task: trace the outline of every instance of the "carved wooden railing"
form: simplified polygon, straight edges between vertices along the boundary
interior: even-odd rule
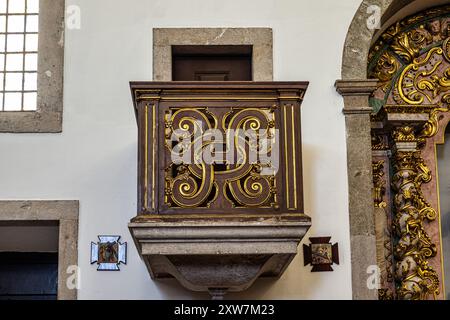
[[[295,253],[296,247],[310,225],[310,219],[303,212],[301,121],[300,106],[308,84],[302,82],[134,82],[131,86],[138,127],[138,211],[130,226],[131,231],[152,275],[156,278],[170,275],[178,278],[186,286],[195,290],[222,288],[240,290],[245,286],[212,282],[198,285],[191,279],[186,285],[186,275],[179,276],[178,271],[163,271],[161,267],[162,252],[179,257],[184,249],[198,256],[208,256],[210,246],[227,255],[240,255],[239,248],[248,254],[265,253],[267,257],[259,268],[258,274],[279,275]],[[272,256],[282,257],[283,262],[266,269],[262,268]],[[291,247],[287,252],[276,252],[281,248],[270,250],[271,244],[283,242]],[[222,228],[227,224],[233,226],[225,237]],[[156,229],[167,233],[161,239],[155,236]],[[167,265],[167,269],[178,269],[173,259]],[[176,229],[185,235],[178,237],[171,232]],[[165,250],[176,242],[175,251]],[[223,244],[235,241],[239,246]],[[220,245],[216,242],[217,237],[222,237]],[[245,238],[251,240],[253,244],[245,242]],[[264,241],[267,247],[262,251]]]
[[[257,216],[264,214],[290,215],[303,213],[300,104],[307,86],[305,83],[210,83],[206,84],[178,83],[133,83],[132,87],[139,130],[139,172],[138,215],[142,218],[164,218],[170,215],[195,215],[195,217],[250,215]],[[248,129],[263,130],[267,133],[278,156],[279,170],[273,166],[274,171],[270,173],[269,163],[261,163],[260,159],[256,159],[256,163],[250,164],[249,148],[254,147],[246,145],[246,150],[240,150],[234,142],[235,155],[232,160],[245,160],[235,164],[216,163],[206,164],[200,162],[196,164],[174,163],[172,159],[173,145],[172,137],[187,133],[193,136],[195,130],[203,134],[203,145],[195,150],[194,139],[189,139],[191,159],[201,155],[205,148],[219,148],[226,142],[228,130],[243,131]],[[217,129],[217,133],[222,133],[223,139],[208,143],[211,133],[206,133],[210,129]],[[268,174],[260,174],[265,164]],[[221,157],[217,154],[217,158],[227,158],[228,154]]]

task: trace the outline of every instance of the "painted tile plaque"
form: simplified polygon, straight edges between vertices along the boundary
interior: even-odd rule
[[[98,236],[99,241],[97,243],[91,242],[91,256],[90,263],[92,264],[96,263],[98,265],[97,270],[100,271],[120,271],[119,265],[122,263],[126,265],[127,246],[127,242],[123,243],[119,242],[120,236]]]

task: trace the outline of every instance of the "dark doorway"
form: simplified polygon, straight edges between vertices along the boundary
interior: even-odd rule
[[[0,253],[0,300],[57,300],[58,253],[27,253],[9,252],[7,253]]]
[[[56,222],[46,221],[2,221],[0,224],[0,300],[57,300],[58,266],[59,226]]]
[[[252,81],[252,45],[178,45],[172,47],[172,77],[173,81]]]

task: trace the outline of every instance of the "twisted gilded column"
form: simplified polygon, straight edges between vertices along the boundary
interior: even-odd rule
[[[430,266],[428,260],[436,255],[437,251],[436,247],[424,228],[424,224],[435,220],[437,216],[436,212],[424,198],[421,187],[432,180],[430,171],[425,164],[420,151],[420,139],[416,137],[415,130],[412,126],[404,125],[394,128],[393,133],[394,148],[392,159],[393,166],[392,189],[394,193],[393,202],[394,215],[393,230],[396,240],[394,244],[394,253],[396,262],[395,269],[395,274],[397,285],[397,295],[399,299],[408,300],[419,300],[432,299],[439,295],[439,278],[435,270]]]

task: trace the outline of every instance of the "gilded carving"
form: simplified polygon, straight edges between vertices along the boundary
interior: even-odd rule
[[[439,129],[439,122],[441,118],[439,114],[443,111],[448,111],[448,108],[435,108],[430,114],[429,119],[423,128],[421,136],[429,138],[432,137],[437,134],[437,133]]]
[[[372,166],[373,170],[373,182],[374,186],[373,193],[374,202],[374,206],[380,208],[386,207],[386,202],[384,201],[384,197],[386,189],[386,183],[384,179],[384,160],[379,160],[381,161],[373,162]]]
[[[397,285],[397,294],[400,299],[413,300],[435,298],[439,293],[439,278],[435,270],[430,266],[428,260],[436,255],[437,251],[436,246],[432,241],[425,229],[424,224],[435,220],[437,216],[435,211],[424,198],[421,189],[422,184],[431,182],[431,173],[425,164],[419,151],[397,151],[394,156],[394,173],[392,179],[392,188],[395,194],[393,199],[394,209],[393,231],[398,240],[394,247],[394,254],[396,259],[395,274]]]
[[[384,244],[385,254],[384,256],[386,269],[386,281],[392,283],[394,280],[393,269],[394,271],[393,259],[394,261],[392,242],[392,229],[390,224],[388,224],[385,230],[386,238],[383,244]]]
[[[450,68],[448,61],[444,61],[443,56],[444,50],[438,47],[430,50],[424,58],[416,58],[413,62],[404,69],[399,78],[397,86],[400,97],[405,103],[413,105],[424,104],[429,104],[438,105],[441,103],[448,103],[450,100],[450,94],[447,93],[450,89]]]
[[[375,151],[388,150],[389,148],[389,146],[386,140],[386,136],[381,134],[379,134],[372,132],[371,138],[372,146],[372,150]]]
[[[402,58],[407,62],[410,62],[418,55],[419,51],[417,44],[418,43],[412,39],[417,38],[422,39],[424,38],[419,35],[422,34],[418,31],[414,31],[410,32],[404,33],[395,38],[393,43],[391,46],[395,54]],[[421,42],[419,39],[419,43]]]
[[[369,76],[380,80],[379,88],[374,94],[373,105],[383,105],[383,109],[388,113],[424,113],[429,115],[429,120],[423,129],[422,137],[433,137],[438,131],[438,112],[447,111],[450,98],[450,6],[445,6],[428,10],[422,13],[407,18],[389,27],[374,45],[369,55]],[[374,107],[375,111],[379,109]]]
[[[396,291],[392,296],[402,299],[423,299],[436,298],[440,293],[440,282],[438,273],[430,265],[430,260],[437,255],[436,245],[429,236],[428,223],[434,221],[438,215],[422,194],[422,185],[430,182],[432,178],[420,151],[427,139],[436,135],[441,128],[440,122],[443,112],[449,112],[450,94],[450,5],[430,9],[406,18],[389,27],[374,44],[369,54],[368,76],[381,80],[370,101],[375,111],[370,120],[378,123],[373,127],[387,133],[396,146],[391,159],[392,175],[391,179],[392,199],[387,199],[388,204],[392,200],[392,238],[394,238],[394,255]],[[385,150],[386,143],[382,138],[372,134],[372,151]],[[374,166],[374,204],[380,203],[381,186],[376,184],[378,178]],[[388,289],[383,289],[379,291],[380,300],[390,298]],[[397,127],[398,121],[405,121],[410,124]],[[385,242],[386,252],[392,244]],[[390,260],[386,253],[386,263]]]
[[[399,142],[417,142],[418,140],[416,137],[415,133],[415,129],[411,126],[405,125],[406,126],[399,127],[394,129],[392,135],[394,141]]]
[[[396,57],[389,52],[384,52],[379,59],[377,63],[373,72],[373,76],[380,80],[380,85],[382,86],[382,90],[386,92],[390,85],[391,85],[391,81],[394,76],[398,71],[400,67],[400,64]]]
[[[388,289],[379,289],[378,292],[378,299],[381,300],[394,300],[394,297],[392,292]]]
[[[223,201],[219,204],[216,200],[220,198],[228,201],[230,207],[252,207],[265,208],[278,207],[276,181],[276,173],[266,169],[272,167],[270,162],[255,161],[251,159],[250,153],[259,151],[265,148],[270,155],[275,145],[275,108],[234,108],[213,113],[206,108],[173,108],[165,114],[165,146],[172,154],[176,149],[181,158],[177,161],[173,160],[165,169],[165,202],[169,207],[190,208],[198,208],[225,205]],[[255,140],[247,139],[243,132],[254,132]],[[207,154],[211,157],[209,162],[204,159]]]

